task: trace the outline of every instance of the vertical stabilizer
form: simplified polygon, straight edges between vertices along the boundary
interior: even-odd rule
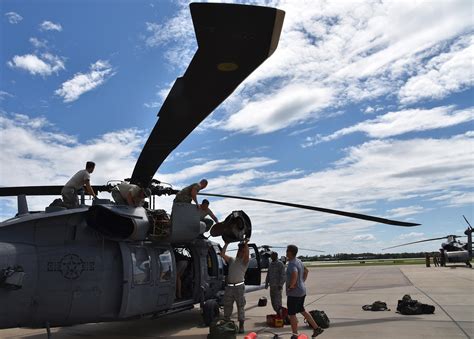
[[[29,213],[28,206],[26,198],[26,195],[18,195],[17,197],[18,211],[18,215],[22,215],[27,214]]]

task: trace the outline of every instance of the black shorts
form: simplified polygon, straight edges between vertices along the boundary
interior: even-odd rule
[[[297,313],[304,312],[305,310],[304,306],[305,296],[299,297],[287,296],[287,301],[288,315],[296,315]]]

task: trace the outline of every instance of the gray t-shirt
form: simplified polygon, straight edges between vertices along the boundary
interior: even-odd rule
[[[249,265],[244,263],[243,259],[238,257],[234,259],[234,258],[230,257],[228,261],[229,268],[228,269],[228,275],[227,282],[231,284],[239,283],[244,281],[245,277],[245,274],[248,266]]]
[[[299,259],[296,258],[288,262],[286,273],[286,292],[287,296],[301,297],[306,295],[306,290],[303,277],[304,275],[304,267],[302,263]],[[297,283],[295,288],[289,289],[290,284],[291,280],[291,276],[294,271],[298,273]]]
[[[78,171],[65,185],[65,187],[72,187],[77,190],[81,189],[85,184],[87,180],[90,180],[90,173],[85,169]]]

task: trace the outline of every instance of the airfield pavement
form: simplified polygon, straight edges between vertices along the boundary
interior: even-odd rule
[[[319,338],[457,338],[474,338],[474,270],[461,267],[449,268],[427,267],[419,265],[396,266],[324,267],[311,268],[307,283],[306,310],[319,309],[327,312],[332,324]],[[154,320],[142,320],[110,323],[89,324],[51,329],[52,338],[187,338],[192,339],[207,338],[208,328],[202,326],[199,308]],[[269,299],[266,307],[257,307],[258,299],[263,296],[269,298],[267,289],[247,294],[246,317],[246,333],[264,328],[267,314],[273,313]],[[435,313],[430,315],[403,316],[396,312],[397,301],[405,294],[410,294],[413,298],[436,307]],[[20,329],[0,330],[0,338],[24,338],[35,339],[46,338],[46,331],[38,329]],[[392,311],[379,312],[363,311],[360,306],[377,300],[386,301]],[[312,332],[299,316],[299,331],[310,336]],[[291,327],[287,326],[273,331],[280,333],[289,332]],[[271,338],[272,336],[261,333],[257,338]],[[290,338],[289,334],[279,338]],[[236,337],[243,338],[244,334]]]

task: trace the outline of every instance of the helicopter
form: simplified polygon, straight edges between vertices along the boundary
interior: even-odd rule
[[[446,266],[446,263],[465,263],[467,267],[472,268],[471,261],[473,257],[472,252],[472,235],[473,229],[465,216],[463,215],[464,219],[468,225],[467,229],[464,232],[464,236],[456,235],[447,235],[443,237],[434,238],[421,240],[413,242],[407,243],[385,248],[383,250],[404,246],[412,244],[433,241],[438,240],[447,239],[447,242],[443,242],[439,250],[440,254],[440,262],[441,266]],[[464,243],[457,239],[462,237],[467,237],[467,241],[468,242]]]
[[[176,190],[165,186],[153,177],[161,164],[174,149],[261,64],[277,49],[285,13],[277,8],[231,4],[191,3],[190,9],[198,44],[198,49],[183,76],[176,79],[158,114],[159,118],[141,152],[130,179],[125,181],[151,190],[150,208],[115,204],[107,199],[94,199],[91,206],[85,204],[83,192],[80,207],[71,209],[53,205],[46,207],[44,211],[29,211],[26,195],[60,195],[62,186],[0,187],[0,196],[17,196],[18,210],[15,216],[0,223],[0,328],[25,327],[45,328],[50,336],[50,327],[143,318],[154,318],[191,309],[199,303],[207,324],[218,314],[225,285],[225,264],[220,255],[220,245],[203,236],[206,225],[200,222],[195,204],[174,203],[170,216],[166,211],[154,208],[154,196],[177,194]],[[226,242],[237,242],[251,237],[252,227],[250,218],[242,210],[232,212],[224,221],[213,226],[211,236],[221,236]],[[248,200],[306,209],[400,226],[411,227],[419,224],[386,219],[367,215],[279,201],[207,193],[202,195]],[[258,246],[249,244],[256,259],[256,267],[248,267],[245,278],[246,292],[261,288],[261,273]],[[188,262],[181,284],[181,298],[177,298],[177,257]],[[92,186],[96,192],[111,192],[113,184]]]

